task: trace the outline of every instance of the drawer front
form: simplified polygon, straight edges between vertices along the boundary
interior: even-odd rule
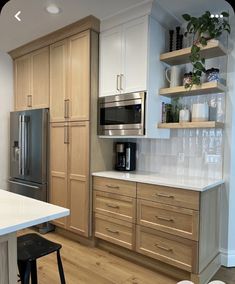
[[[166,204],[188,208],[196,210],[199,210],[199,192],[181,189],[162,186],[153,185],[138,183],[137,186],[137,197],[143,199],[149,200],[151,201],[155,201]]]
[[[109,217],[99,214],[95,214],[95,236],[97,237],[113,243],[124,247],[129,249],[133,249],[134,247],[134,242],[133,238],[135,234],[134,233],[134,224],[120,220]]]
[[[105,214],[105,215],[126,221],[130,222],[135,223],[136,219],[135,217],[136,209],[136,199],[129,197],[117,195],[115,194],[98,191],[94,191],[94,211],[97,213]]]
[[[159,203],[139,199],[137,207],[137,222],[139,225],[143,225],[150,228],[157,229],[164,232],[194,240],[198,241],[199,212],[194,210],[177,207],[172,206]]]
[[[136,183],[134,182],[129,182],[121,180],[115,179],[106,178],[98,177],[93,177],[93,188],[96,190],[104,191],[105,192],[118,194],[126,196],[135,197],[136,197]]]
[[[197,243],[189,240],[179,238],[151,229],[140,226],[137,226],[137,232],[136,249],[138,252],[166,263],[187,271],[196,273],[197,253]]]

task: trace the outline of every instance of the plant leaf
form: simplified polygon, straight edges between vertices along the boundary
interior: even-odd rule
[[[222,17],[229,17],[229,13],[225,12],[223,12],[220,14],[224,16]]]
[[[191,20],[191,16],[188,14],[183,14],[182,16],[184,20],[189,21]]]

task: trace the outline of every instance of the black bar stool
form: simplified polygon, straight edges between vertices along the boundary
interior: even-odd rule
[[[32,233],[21,236],[17,238],[17,251],[18,257],[17,257],[19,273],[20,275],[20,279],[22,284],[29,284],[30,277],[31,275],[31,284],[38,284],[37,277],[37,269],[36,260],[39,258],[54,252],[57,252],[57,261],[61,284],[66,284],[64,274],[60,253],[61,245],[48,240],[35,233]]]

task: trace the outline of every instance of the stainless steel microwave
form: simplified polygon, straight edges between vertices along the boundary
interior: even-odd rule
[[[98,135],[113,136],[143,136],[145,133],[145,102],[146,92],[137,92],[135,93],[123,94],[111,96],[103,97],[99,98],[98,117]]]

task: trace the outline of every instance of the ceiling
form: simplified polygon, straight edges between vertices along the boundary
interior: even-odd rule
[[[3,8],[0,18],[0,50],[5,51],[9,51],[35,39],[47,34],[91,14],[100,19],[103,19],[111,16],[138,4],[148,1],[149,0],[11,0]],[[158,2],[173,15],[181,19],[181,14],[185,12],[196,14],[200,14],[201,12],[209,9],[213,12],[224,10],[227,10],[229,6],[224,0],[213,0],[213,7],[211,0],[155,0]],[[51,15],[46,12],[45,7],[50,2],[57,3],[62,10],[61,14],[55,15]],[[22,11],[20,15],[22,22],[17,21],[14,16],[18,11]]]

